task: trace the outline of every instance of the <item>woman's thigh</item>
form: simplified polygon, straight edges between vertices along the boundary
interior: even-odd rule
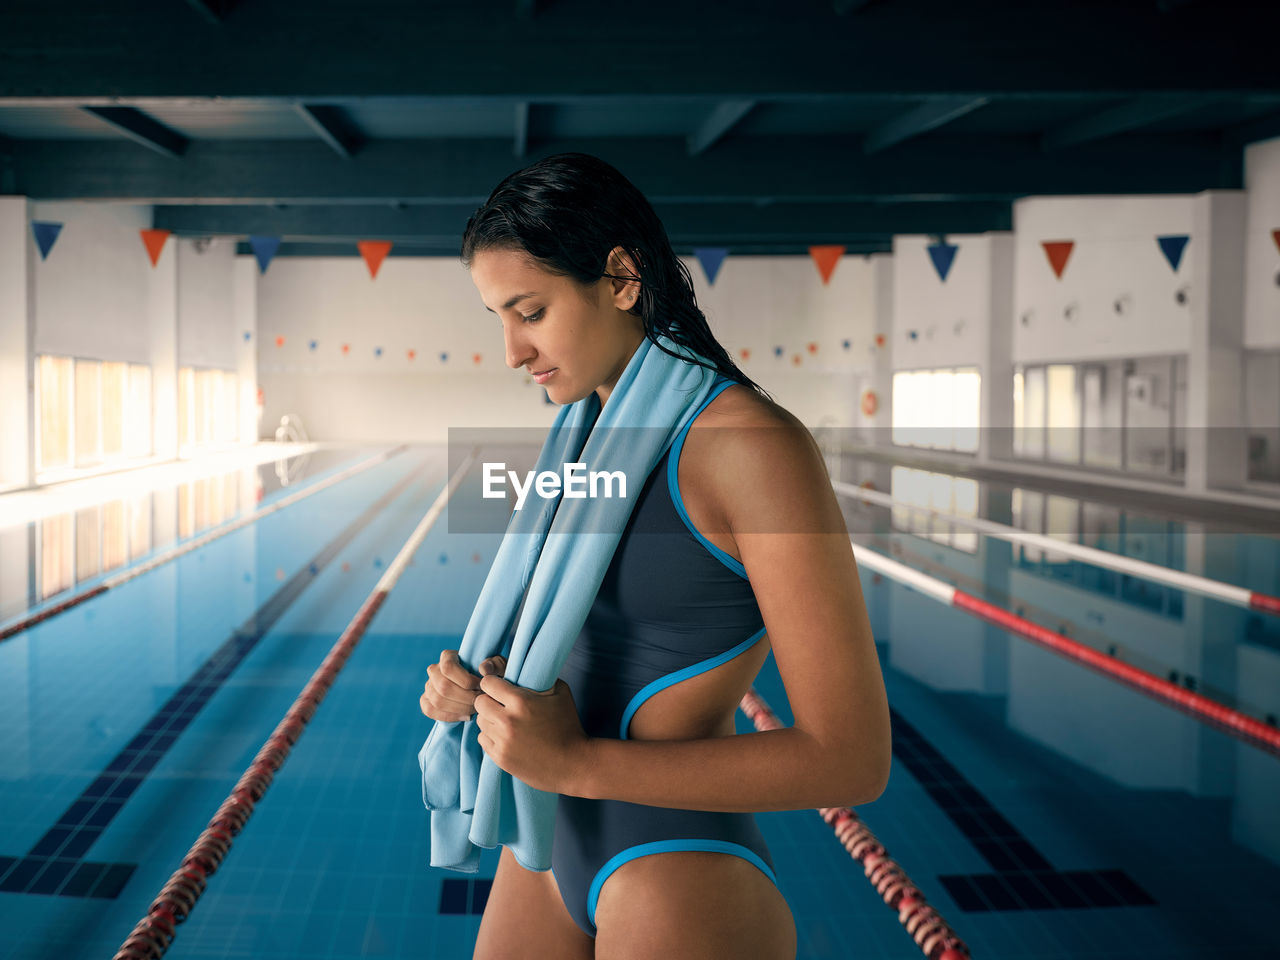
[[[552,957],[567,960],[591,960],[594,955],[594,940],[580,929],[570,916],[550,871],[538,872],[523,869],[508,848],[503,847],[495,877],[483,914],[472,960],[541,960]]]
[[[775,884],[751,862],[733,855],[699,851],[680,851],[645,855],[622,864],[605,882],[597,899],[595,955],[600,960],[657,960],[674,956],[687,960],[718,960],[728,956],[740,960],[795,960],[796,932],[791,910]]]

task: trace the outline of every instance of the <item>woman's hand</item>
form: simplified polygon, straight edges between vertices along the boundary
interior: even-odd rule
[[[587,753],[589,740],[582,726],[568,685],[561,679],[547,691],[532,691],[513,684],[498,676],[485,676],[480,682],[480,692],[475,698],[480,747],[501,769],[534,788],[549,792],[570,793],[581,771],[588,762]]]
[[[490,657],[480,665],[481,675],[472,673],[462,666],[456,650],[444,650],[441,654],[439,663],[427,665],[429,679],[420,698],[421,711],[428,717],[438,721],[465,721],[475,714],[475,701],[479,692],[482,676],[494,675],[501,676],[505,673],[506,661],[502,656]]]

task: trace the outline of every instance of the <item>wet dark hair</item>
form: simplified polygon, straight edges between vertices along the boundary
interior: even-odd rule
[[[773,401],[766,391],[742,372],[715,338],[697,304],[689,271],[675,254],[662,223],[644,195],[614,167],[599,158],[584,153],[562,153],[545,158],[506,177],[468,221],[462,238],[461,261],[468,270],[476,254],[485,250],[521,251],[542,269],[553,275],[568,277],[584,289],[604,278],[640,281],[638,301],[628,312],[640,314],[646,337],[665,352],[679,357],[656,341],[661,334],[712,362],[719,373]],[[628,253],[640,272],[640,278],[606,273],[609,254],[618,246]]]

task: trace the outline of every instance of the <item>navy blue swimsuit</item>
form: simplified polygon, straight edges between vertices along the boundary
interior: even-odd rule
[[[718,666],[753,647],[766,633],[744,566],[704,538],[689,520],[679,494],[677,467],[688,425],[647,478],[583,628],[559,675],[571,689],[584,729],[589,736],[627,739],[631,719],[642,703],[663,688]],[[770,855],[752,813],[670,809],[610,800],[594,800],[560,794],[552,857],[552,872],[571,917],[594,938],[596,902],[605,880],[623,863],[646,854],[690,850],[720,852],[745,858],[776,882]],[[733,381],[721,378],[700,411]]]

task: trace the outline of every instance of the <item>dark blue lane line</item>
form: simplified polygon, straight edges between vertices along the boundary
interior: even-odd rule
[[[445,878],[442,883],[438,912],[442,915],[482,915],[493,884],[493,878]]]
[[[23,858],[0,856],[0,892],[103,898],[116,898],[137,864],[88,862],[81,859],[189,724],[253,648],[341,550],[431,465],[429,460],[411,472],[357,518],[290,579],[224,641],[180,689],[167,700]]]
[[[894,762],[902,762],[949,819],[965,835],[996,872],[981,874],[940,875],[940,881],[962,911],[973,912],[1087,908],[1154,905],[1156,901],[1121,869],[1059,871],[911,724],[891,708]]]

